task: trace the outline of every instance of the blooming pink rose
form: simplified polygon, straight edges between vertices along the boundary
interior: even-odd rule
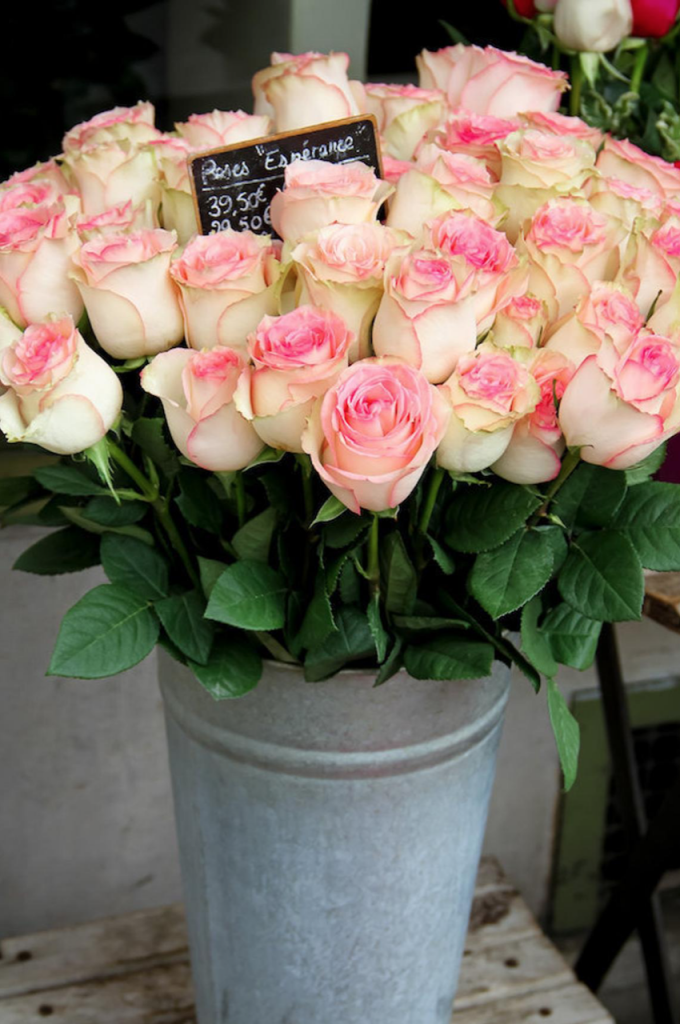
[[[415,165],[413,161],[407,160],[400,160],[395,158],[383,151],[382,155],[383,175],[384,179],[392,185],[396,184],[401,176],[409,170],[413,169]]]
[[[272,53],[272,65],[256,73],[252,81],[256,115],[267,115],[273,117],[277,131],[282,132],[353,116],[360,112],[348,79],[349,56],[345,53],[324,54],[311,52],[298,55]]]
[[[500,348],[534,348],[538,343],[547,324],[547,312],[545,304],[536,297],[526,294],[514,297],[496,316],[493,326],[493,343]]]
[[[189,115],[188,121],[175,124],[176,131],[187,141],[194,151],[208,150],[241,143],[269,135],[271,131],[271,119],[265,115],[252,115],[241,110],[233,111],[223,111],[215,109],[210,113]]]
[[[583,296],[574,309],[553,326],[546,344],[545,348],[563,353],[576,367],[588,356],[599,351],[605,339],[609,339],[619,353],[624,352],[644,323],[632,295],[620,285],[596,281],[589,294]]]
[[[22,171],[16,172],[2,184],[10,188],[17,184],[25,184],[49,181],[61,195],[69,191],[69,185],[55,159],[38,163]]]
[[[612,345],[604,345],[599,352],[585,359],[565,390],[559,410],[559,421],[567,443],[571,447],[579,447],[584,461],[614,469],[627,469],[647,456],[680,427],[680,403],[678,399],[678,381],[680,377],[680,350],[666,338],[640,331],[625,353],[618,355]]]
[[[188,159],[195,150],[185,138],[167,135],[148,142],[144,149],[151,154],[154,162],[156,179],[160,188],[161,202],[160,220],[163,228],[176,231],[179,244],[184,245],[199,230],[190,183]]]
[[[211,348],[217,345],[237,348],[245,353],[247,335],[255,329],[264,315],[277,313],[274,285],[278,277],[279,265],[269,238],[248,232],[227,230],[206,236],[197,235],[171,264],[170,272],[179,289],[187,342],[192,348]]]
[[[546,482],[553,479],[559,474],[561,466],[560,457],[564,449],[564,442],[557,414],[558,406],[567,385],[574,373],[574,365],[560,353],[540,349],[536,354],[528,367],[540,390],[540,398],[534,410],[515,424],[509,444],[502,456],[491,467],[496,474],[514,483],[529,485]]]
[[[422,87],[439,88],[446,92],[451,107],[499,117],[514,116],[523,110],[555,111],[559,107],[561,94],[567,87],[567,75],[515,53],[508,53],[489,46],[483,48],[459,44],[434,52],[424,50],[416,59]]]
[[[631,231],[639,218],[659,218],[664,204],[663,197],[658,193],[646,188],[632,185],[625,181],[613,178],[594,179],[590,184],[589,200],[594,209],[620,220]]]
[[[535,111],[521,113],[521,119],[524,125],[542,132],[563,137],[567,136],[579,139],[590,144],[596,151],[601,144],[603,139],[603,133],[598,129],[588,124],[579,117],[566,115],[555,112]]]
[[[181,348],[159,354],[146,366],[141,375],[142,388],[161,399],[171,436],[181,453],[201,468],[214,472],[228,472],[245,468],[259,453],[264,445],[251,425],[237,410],[234,401],[238,380],[245,367],[245,360],[242,354],[225,347],[218,346],[208,351],[194,351]]]
[[[523,417],[534,410],[540,398],[539,388],[525,366],[506,351],[498,349],[490,343],[485,342],[472,353],[461,357],[453,374],[439,389],[452,411],[445,435],[437,451],[437,463],[444,468],[459,473],[480,471],[498,460],[509,444],[514,424]]]
[[[497,312],[503,308],[516,296],[526,291],[528,276],[526,269],[520,265],[516,252],[503,233],[495,230],[479,218],[455,212],[440,217],[430,224],[426,236],[428,245],[455,259],[466,279],[458,279],[462,287],[465,280],[464,291],[474,295],[475,318],[477,323],[477,333],[482,333],[490,327]]]
[[[419,371],[395,359],[367,359],[350,366],[315,405],[302,439],[303,449],[311,456],[314,467],[330,491],[357,515],[362,508],[378,511],[396,507],[407,498],[418,482],[445,431],[448,413],[445,404],[436,390]]]
[[[680,169],[659,157],[647,153],[626,139],[621,140],[608,137],[597,159],[597,168],[604,177],[624,181],[637,188],[643,188],[669,198],[680,191]]]
[[[438,126],[446,111],[446,100],[442,91],[431,89],[421,89],[411,84],[401,85],[371,83],[365,84],[365,110],[376,117],[379,131],[387,152],[399,160],[412,160],[418,145],[426,132]]]
[[[58,314],[68,313],[77,321],[82,313],[83,305],[78,291],[68,276],[71,265],[71,257],[78,245],[78,239],[71,227],[70,218],[61,202],[30,207],[22,206],[0,212],[0,305],[6,308],[13,320],[22,327],[42,319],[51,313]]]
[[[160,190],[157,167],[151,150],[145,146],[138,146],[123,137],[97,145],[93,144],[68,152],[64,158],[64,162],[80,193],[83,211],[88,216],[96,216],[111,207],[131,201],[134,206],[143,205],[148,199],[155,210],[159,206]]]
[[[124,234],[106,234],[86,242],[74,258],[75,269],[73,277],[82,295],[92,327],[101,346],[115,358],[128,359],[157,353],[178,344],[183,338],[183,323],[177,295],[169,274],[170,259],[177,244],[174,233],[156,229]]]
[[[455,154],[465,154],[483,161],[496,181],[500,176],[501,158],[498,146],[501,140],[521,127],[518,120],[477,114],[460,109],[452,115],[441,128],[429,134],[428,140],[435,142],[438,146]]]
[[[477,333],[473,295],[466,289],[467,279],[453,260],[433,250],[417,250],[403,257],[396,257],[386,276],[386,289],[380,304],[373,329],[373,346],[377,355],[398,357],[422,371],[430,383],[441,383],[452,373],[461,355],[474,350]]]
[[[594,210],[587,202],[572,197],[548,201],[537,211],[524,238],[520,240],[520,247],[526,250],[534,267],[547,278],[558,302],[561,316],[571,310],[577,301],[588,292],[591,284],[596,280],[611,280],[616,275],[619,264],[619,244],[625,232],[620,223]],[[536,291],[537,286],[532,277],[532,290]]]
[[[340,317],[329,311],[307,306],[301,306],[279,317],[265,317],[257,329],[248,339],[248,350],[255,368],[242,373],[235,402],[242,414],[251,421],[260,438],[272,447],[289,451],[302,452],[301,437],[315,400],[326,392],[348,365],[348,351],[353,337]]]
[[[294,243],[310,232],[334,223],[349,224],[375,221],[382,203],[395,190],[376,176],[372,169],[360,162],[336,164],[318,160],[292,162],[285,170],[285,188],[274,196],[270,209],[271,221],[275,230],[285,241]]]
[[[122,404],[122,390],[118,378],[105,361],[88,347],[75,327],[71,316],[30,325],[18,338],[3,332],[0,354],[0,381],[6,389],[0,398],[0,428],[9,440],[35,443],[55,454],[68,455],[78,453],[100,441],[118,418]]]
[[[63,194],[51,180],[45,179],[28,182],[19,182],[12,185],[6,184],[0,187],[0,213],[23,207],[33,207],[41,205],[49,205],[53,206],[59,202]]]
[[[92,147],[120,140],[139,145],[162,134],[154,127],[155,113],[153,105],[148,102],[139,102],[133,107],[118,107],[99,113],[92,118],[75,126],[66,133],[63,140],[63,151],[68,155]]]
[[[129,202],[108,209],[102,213],[95,216],[81,219],[76,222],[76,231],[81,240],[86,241],[98,236],[108,234],[118,234],[143,230],[158,227],[150,203],[135,207]]]
[[[350,352],[350,363],[369,354],[370,327],[383,294],[385,269],[389,258],[400,249],[404,250],[409,240],[406,236],[376,223],[331,225],[302,240],[290,254],[298,273],[299,301],[332,310],[342,318],[355,336]]]

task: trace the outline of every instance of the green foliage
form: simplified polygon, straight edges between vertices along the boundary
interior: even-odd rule
[[[248,630],[274,630],[283,627],[285,620],[285,600],[287,587],[281,574],[259,562],[251,561],[240,561],[225,569],[213,587],[206,613],[207,617],[228,625]]]
[[[554,564],[551,539],[543,532],[520,529],[503,544],[494,550],[478,555],[468,581],[470,593],[493,618],[498,618],[521,607],[548,582],[552,574]]]
[[[201,665],[205,665],[209,658],[214,636],[214,624],[204,617],[205,603],[203,596],[195,589],[187,592],[162,599],[155,603],[155,610],[168,637],[172,642],[188,659]]]
[[[468,488],[450,504],[447,517],[445,540],[453,550],[472,553],[485,552],[497,547],[512,536],[540,506],[541,498],[526,488],[500,481],[489,488]]]
[[[565,790],[569,790],[576,779],[580,741],[579,727],[554,679],[549,679],[547,685],[548,705],[549,715],[555,738],[564,778]]]
[[[13,569],[43,575],[53,575],[80,571],[100,563],[98,538],[92,534],[84,534],[74,527],[70,526],[49,534],[42,538],[21,554],[14,564]]]
[[[101,559],[104,570],[111,583],[119,584],[148,599],[154,600],[167,596],[169,584],[169,567],[167,562],[159,551],[132,537],[115,536],[108,532],[101,539]]]
[[[190,666],[197,679],[213,698],[217,700],[237,698],[245,695],[257,685],[262,671],[262,662],[260,657],[245,640],[235,635],[222,636],[215,644],[206,665],[190,661]]]
[[[640,619],[643,595],[643,576],[640,561],[633,546],[623,533],[611,529],[598,532],[583,533],[574,543],[558,579],[559,590],[564,600],[574,609],[586,617],[615,622]]]

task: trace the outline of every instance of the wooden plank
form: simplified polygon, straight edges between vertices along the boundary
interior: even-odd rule
[[[97,921],[69,928],[43,932],[21,938],[12,938],[0,942],[0,998],[62,986],[73,985],[93,979],[115,976],[128,972],[187,959],[188,951],[184,912],[181,903]]]
[[[0,1019],[3,1024],[24,1024],[44,1020],[64,1024],[195,1024],[195,1018],[189,964],[175,964],[150,969],[100,981],[92,981],[83,985],[64,987],[3,1000],[0,1006]]]
[[[642,613],[660,624],[676,632],[680,632],[680,572],[649,573],[645,578],[645,595]]]
[[[538,925],[526,904],[518,893],[511,888],[503,889],[484,890],[476,893],[472,908],[466,946],[467,956],[491,945],[510,944],[522,938],[541,935]]]
[[[457,1000],[458,1008],[466,1008],[483,1003],[490,1003],[542,990],[563,986],[573,981],[573,974],[557,950],[537,929],[536,934],[498,945],[490,945],[464,955]]]
[[[561,987],[466,1009],[455,1009],[451,1024],[614,1024],[613,1019],[585,986],[574,982]]]

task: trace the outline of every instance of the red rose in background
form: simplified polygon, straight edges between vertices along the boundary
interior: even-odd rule
[[[632,8],[634,21],[632,35],[640,37],[660,37],[666,34],[672,27],[680,6],[680,0],[632,0]]]
[[[533,18],[537,12],[534,0],[514,0],[514,5],[515,9],[519,15],[529,18]],[[503,6],[507,7],[507,0],[501,0]]]

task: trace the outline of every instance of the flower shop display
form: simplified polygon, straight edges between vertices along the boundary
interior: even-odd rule
[[[333,1015],[345,1023],[435,1024],[450,1017],[512,665],[546,698],[567,787],[576,776],[579,731],[555,680],[559,664],[582,670],[592,663],[602,623],[640,618],[644,569],[680,569],[680,500],[675,486],[654,481],[666,440],[680,430],[680,168],[557,111],[568,77],[520,55],[460,45],[418,57],[419,86],[350,82],[345,54],[279,54],[254,78],[255,112],[195,114],[169,134],[157,129],[149,103],[107,111],[68,132],[62,154],[0,184],[0,428],[11,442],[31,443],[54,455],[29,476],[0,480],[3,521],[53,528],[17,560],[16,569],[46,575],[102,565],[107,578],[65,614],[48,672],[92,680],[127,670],[159,647],[200,1024],[317,1024]],[[197,153],[356,115],[373,114],[382,140],[384,175],[360,162],[292,161],[270,209],[272,233],[197,231],[187,160]]]

